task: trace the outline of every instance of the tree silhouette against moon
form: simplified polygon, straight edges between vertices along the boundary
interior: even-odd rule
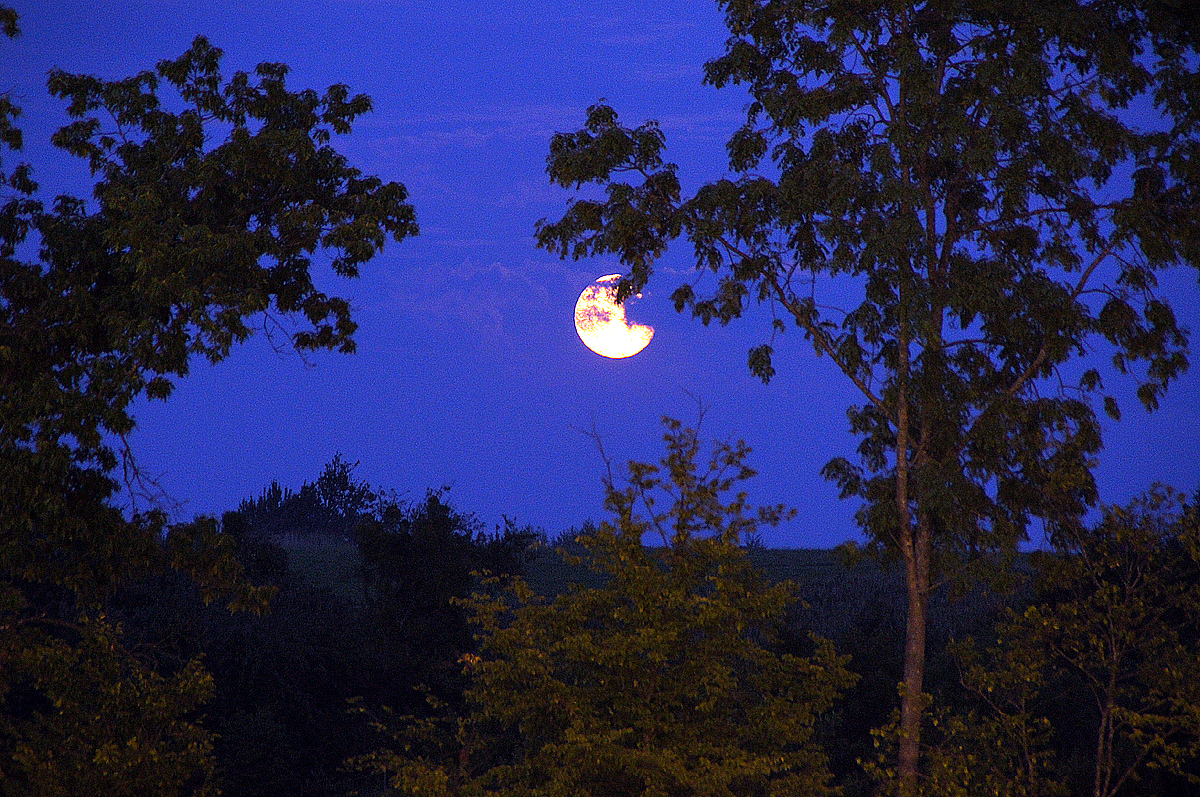
[[[615,359],[630,357],[644,349],[653,337],[654,329],[648,325],[632,324],[627,320],[624,306],[616,302],[617,287],[622,275],[612,274],[599,278],[581,293],[575,308],[574,322],[579,337],[588,348],[600,355]]]

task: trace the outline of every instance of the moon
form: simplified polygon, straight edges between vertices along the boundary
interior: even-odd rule
[[[579,337],[588,348],[600,355],[615,359],[631,357],[644,349],[653,337],[654,330],[651,326],[629,323],[626,318],[624,306],[616,302],[617,287],[621,277],[620,273],[601,277],[582,291],[575,306],[574,323]]]

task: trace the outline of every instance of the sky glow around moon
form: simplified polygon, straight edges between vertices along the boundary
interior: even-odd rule
[[[644,349],[653,336],[655,330],[651,326],[630,323],[626,318],[624,306],[616,303],[616,292],[621,275],[614,274],[601,277],[581,292],[575,308],[574,320],[577,333],[587,347],[598,354],[615,359],[630,357]]]

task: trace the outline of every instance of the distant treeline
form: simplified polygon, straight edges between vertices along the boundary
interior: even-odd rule
[[[382,714],[424,714],[430,698],[459,706],[463,686],[458,657],[475,646],[464,610],[452,601],[466,597],[477,583],[473,573],[485,570],[505,575],[521,573],[539,535],[511,524],[488,534],[473,516],[456,510],[434,491],[415,503],[382,496],[352,478],[352,466],[338,456],[315,481],[292,491],[274,483],[221,518],[221,534],[233,540],[247,579],[276,589],[267,614],[232,613],[220,604],[207,605],[187,576],[171,574],[123,595],[112,614],[139,643],[184,663],[200,653],[214,680],[214,697],[205,707],[203,725],[214,732],[220,781],[224,795],[346,795],[363,786],[364,774],[345,767],[349,758],[369,752],[379,741],[370,723]]]

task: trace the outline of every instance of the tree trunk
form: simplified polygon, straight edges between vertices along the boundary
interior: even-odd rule
[[[914,797],[918,794],[921,732],[923,709],[923,686],[926,650],[927,604],[929,589],[930,539],[927,519],[919,515],[917,526],[913,528],[908,511],[902,521],[909,520],[902,544],[904,551],[908,605],[904,658],[904,678],[901,697],[900,740],[898,768],[900,797]]]
[[[909,368],[907,335],[899,335],[898,391],[896,409],[896,488],[895,497],[898,519],[898,536],[905,567],[908,607],[904,661],[904,681],[902,686],[898,770],[900,797],[916,797],[919,771],[919,761],[926,626],[925,598],[926,590],[922,589],[922,572],[928,578],[928,537],[914,529],[909,498],[909,445],[910,433],[907,382]]]

